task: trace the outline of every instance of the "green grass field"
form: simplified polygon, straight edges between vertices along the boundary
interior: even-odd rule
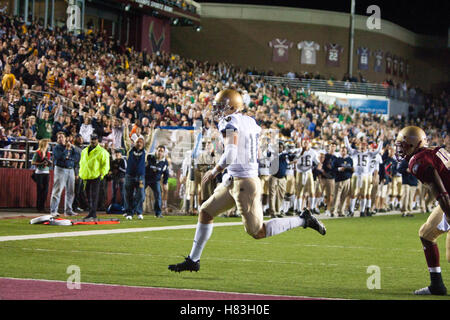
[[[177,288],[185,288],[250,293],[370,300],[385,299],[403,300],[410,299],[449,299],[449,297],[419,297],[412,295],[413,290],[429,285],[429,276],[417,230],[428,216],[424,214],[417,214],[412,218],[403,218],[398,215],[323,220],[327,228],[327,236],[322,236],[310,229],[296,229],[267,239],[255,240],[246,234],[242,225],[215,227],[212,236],[203,253],[200,273],[171,273],[167,268],[168,264],[181,262],[190,251],[195,229],[150,231],[131,233],[10,241],[0,242],[0,277],[44,279],[66,281],[68,276],[66,272],[68,265],[80,266],[82,282]],[[5,219],[0,220],[0,236],[25,235],[75,231],[196,224],[196,217],[178,216],[168,216],[161,220],[147,215],[144,220],[127,221],[121,217],[120,225],[90,226],[63,226],[29,225],[29,218]],[[441,264],[444,280],[450,283],[450,269],[445,257],[445,235],[438,240],[441,256]],[[368,273],[368,266],[378,266],[380,273],[380,289],[368,289],[367,282],[372,273]],[[239,222],[240,218],[217,218],[215,222]]]

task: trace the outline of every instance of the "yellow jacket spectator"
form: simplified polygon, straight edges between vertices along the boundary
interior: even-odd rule
[[[79,177],[84,181],[89,204],[89,213],[84,219],[97,219],[96,211],[97,211],[100,186],[100,182],[108,173],[110,169],[110,155],[105,149],[98,144],[98,136],[95,134],[91,134],[90,145],[81,151],[81,157],[79,165]]]
[[[94,147],[91,140],[91,145],[87,147],[83,150],[81,154],[80,165],[79,177],[83,180],[90,180],[95,179],[99,177],[102,179],[109,172],[110,166],[109,154],[107,150],[106,150],[97,143]]]

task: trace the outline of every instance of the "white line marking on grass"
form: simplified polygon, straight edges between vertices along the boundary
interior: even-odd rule
[[[359,268],[367,269],[368,265],[361,265],[357,264],[355,265],[349,264],[323,263],[325,262],[318,263],[295,261],[287,261],[278,259],[276,260],[263,260],[253,259],[235,258],[229,257],[225,258],[215,257],[208,257],[207,259],[211,261],[235,262],[240,263],[248,263],[252,264],[259,263],[264,263],[286,265],[293,265],[315,267],[319,266],[326,267]],[[120,256],[136,256],[154,258],[181,258],[177,255],[166,255],[147,253],[112,252],[83,250],[79,250],[71,249],[73,250],[41,248],[30,248],[22,247],[17,249],[27,251],[56,252],[61,252],[75,254],[86,254]],[[395,267],[389,266],[384,266],[382,268],[400,270],[410,270],[410,268],[404,268],[396,266]]]
[[[8,236],[4,236],[0,237],[0,242],[9,241],[40,239],[52,238],[67,237],[87,236],[94,235],[103,235],[114,234],[127,233],[144,232],[155,231],[168,230],[191,229],[196,229],[196,224],[191,225],[183,225],[171,226],[157,227],[135,228],[116,229],[83,231],[69,232],[52,233],[42,234],[26,235]],[[243,225],[242,222],[230,222],[228,223],[215,223],[214,227]]]

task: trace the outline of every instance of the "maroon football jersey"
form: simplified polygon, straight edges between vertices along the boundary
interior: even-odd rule
[[[436,169],[442,181],[447,192],[450,192],[450,153],[443,147],[438,147],[433,149],[425,148],[417,153],[410,159],[409,164],[409,170],[423,183],[428,184],[432,182],[432,178],[429,174],[427,169],[431,166]]]

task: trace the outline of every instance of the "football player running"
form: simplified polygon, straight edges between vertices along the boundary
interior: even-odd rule
[[[419,231],[419,236],[422,243],[431,280],[430,286],[415,291],[414,294],[419,295],[446,295],[447,291],[442,278],[441,274],[439,250],[436,241],[441,234],[447,233],[446,248],[446,253],[447,259],[450,263],[450,200],[449,196],[450,188],[450,153],[442,146],[434,148],[428,148],[426,134],[421,128],[414,126],[409,126],[402,129],[399,133],[396,140],[397,155],[401,158],[405,158],[409,162],[408,167],[409,171],[419,179],[423,183],[428,185],[439,205],[434,208],[427,220],[421,227]]]
[[[243,106],[243,99],[237,91],[232,89],[224,89],[217,94],[214,101],[214,116],[219,118],[218,130],[222,133],[224,145],[224,151],[217,165],[211,170],[205,173],[201,183],[206,183],[214,178],[226,168],[228,173],[222,179],[222,183],[215,189],[213,194],[201,206],[192,248],[188,257],[181,263],[169,265],[168,269],[175,272],[190,271],[198,271],[200,267],[200,257],[205,246],[213,231],[213,219],[219,214],[236,206],[242,218],[246,232],[254,238],[259,239],[276,235],[291,229],[301,227],[305,228],[309,227],[317,231],[324,236],[326,232],[325,226],[306,210],[298,216],[272,219],[266,222],[263,221],[263,211],[262,207],[260,181],[258,175],[258,158],[259,136],[261,129],[256,123],[254,119],[241,113]]]

